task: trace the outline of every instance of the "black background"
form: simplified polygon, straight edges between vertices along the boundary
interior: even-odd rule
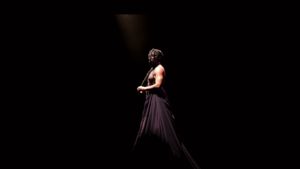
[[[147,67],[147,51],[141,65],[145,65],[142,69],[132,61],[122,39],[114,15],[79,15],[65,14],[28,17],[21,17],[18,26],[22,27],[21,32],[16,28],[16,36],[22,36],[20,43],[24,45],[23,53],[27,53],[20,59],[26,63],[26,72],[20,71],[21,82],[25,91],[23,97],[26,111],[22,116],[28,119],[29,128],[21,128],[22,139],[27,141],[24,144],[25,150],[34,154],[31,160],[25,161],[40,166],[91,166],[111,168],[119,168],[124,166],[138,131],[143,107],[144,96],[137,96],[136,89],[140,84],[150,67]],[[248,16],[204,15],[178,15],[147,15],[147,21],[149,25],[149,37],[148,49],[157,48],[162,50],[165,56],[163,63],[167,73],[165,88],[171,102],[182,139],[186,147],[199,166],[204,169],[215,168],[252,166],[254,161],[261,161],[264,153],[264,149],[257,150],[265,144],[262,138],[266,135],[264,129],[260,129],[267,115],[263,114],[267,101],[267,80],[270,73],[267,67],[270,61],[265,51],[268,47],[267,40],[272,32],[267,26],[267,21],[263,17],[258,20]]]

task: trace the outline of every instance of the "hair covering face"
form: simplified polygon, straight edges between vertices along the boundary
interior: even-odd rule
[[[153,67],[157,66],[161,60],[163,56],[163,53],[160,51],[162,50],[154,49],[155,48],[151,49],[148,55],[148,61],[150,66]]]

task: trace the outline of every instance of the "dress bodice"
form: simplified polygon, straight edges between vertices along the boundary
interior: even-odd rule
[[[152,70],[148,77],[147,82],[148,80],[148,85],[151,85],[155,84],[154,71],[155,70]]]

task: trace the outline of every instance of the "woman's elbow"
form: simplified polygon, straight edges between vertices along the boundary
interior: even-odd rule
[[[161,84],[157,84],[156,83],[155,88],[160,88],[161,86]]]

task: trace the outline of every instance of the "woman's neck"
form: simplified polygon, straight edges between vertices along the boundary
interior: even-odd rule
[[[154,68],[160,65],[161,65],[160,61],[158,64],[154,66]]]

